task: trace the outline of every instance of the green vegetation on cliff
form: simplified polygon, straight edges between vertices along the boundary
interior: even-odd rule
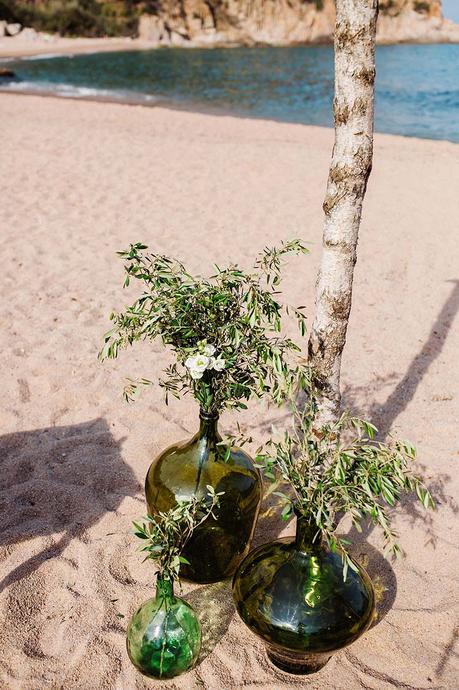
[[[0,0],[0,18],[42,31],[72,36],[137,36],[139,31],[139,18],[143,15],[156,15],[153,35],[174,34],[183,40],[190,40],[212,32],[227,36],[230,41],[242,41],[249,36],[256,42],[269,42],[271,36],[287,43],[301,42],[325,37],[330,40],[333,29],[334,17],[333,0],[67,0]],[[380,0],[380,14],[393,17],[414,12],[432,17],[441,17],[441,0]],[[310,27],[317,23],[321,25],[311,39]]]
[[[71,36],[120,36],[137,35],[138,19],[141,13],[153,13],[157,10],[158,1],[154,0],[150,2],[143,2],[139,0],[120,0],[116,1],[92,0],[35,0],[31,2],[26,0],[0,0],[0,19],[19,22],[24,25],[32,27],[37,30]]]

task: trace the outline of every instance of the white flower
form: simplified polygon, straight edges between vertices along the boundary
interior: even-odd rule
[[[215,357],[211,357],[210,364],[210,368],[214,369],[214,370],[219,372],[223,370],[225,367],[225,360],[220,356],[216,358]]]
[[[208,356],[199,354],[192,357],[187,358],[185,362],[185,366],[190,369],[202,370],[203,371],[208,367],[210,360]]]
[[[185,366],[189,369],[191,377],[196,380],[202,378],[204,372],[208,367],[210,363],[210,358],[205,355],[198,354],[197,356],[187,358],[185,362]]]
[[[209,344],[207,345],[205,345],[204,350],[203,349],[205,355],[209,357],[213,357],[211,356],[214,355],[215,351],[215,347],[213,345]]]

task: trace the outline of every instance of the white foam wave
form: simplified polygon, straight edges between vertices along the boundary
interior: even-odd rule
[[[63,83],[54,84],[49,82],[15,81],[11,81],[0,85],[0,91],[6,91],[18,93],[25,93],[53,95],[66,98],[97,99],[107,100],[121,102],[153,104],[161,100],[153,95],[133,91],[123,90],[100,89]]]
[[[75,54],[69,53],[49,52],[51,53],[46,53],[28,56],[24,56],[19,59],[22,61],[34,61],[46,59],[62,57],[66,57],[70,58],[75,57]]]

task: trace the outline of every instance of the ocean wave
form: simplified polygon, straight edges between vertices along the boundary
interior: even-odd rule
[[[104,89],[82,86],[78,86],[65,83],[57,83],[33,81],[25,81],[13,80],[0,85],[0,91],[6,91],[16,93],[28,93],[38,95],[51,95],[66,98],[75,98],[113,101],[123,103],[130,103],[147,104],[152,105],[158,103],[161,99],[153,95],[129,90],[120,90]]]
[[[52,52],[48,53],[38,54],[36,55],[24,56],[19,59],[22,61],[33,61],[64,57],[71,58],[75,57],[75,53],[65,53],[65,54],[57,52]]]

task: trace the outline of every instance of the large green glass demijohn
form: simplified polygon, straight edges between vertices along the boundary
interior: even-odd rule
[[[283,332],[283,317],[296,319],[301,335],[305,332],[304,307],[292,308],[278,301],[282,267],[287,255],[308,253],[301,240],[289,240],[276,247],[265,247],[255,260],[251,271],[246,271],[233,263],[224,268],[215,265],[209,278],[192,275],[179,260],[156,253],[145,253],[146,246],[138,243],[119,253],[126,265],[125,287],[136,279],[142,285],[143,293],[125,311],[110,314],[114,326],[105,336],[100,358],[116,358],[121,350],[139,341],[161,341],[169,350],[175,361],[165,369],[160,379],[166,403],[171,395],[178,398],[190,393],[201,407],[199,431],[191,440],[170,446],[152,464],[146,477],[146,495],[150,516],[157,516],[193,496],[203,497],[209,485],[218,493],[224,492],[214,516],[199,526],[184,551],[189,564],[184,563],[180,575],[201,583],[215,582],[231,576],[249,549],[261,501],[261,478],[250,457],[238,448],[225,449],[217,428],[218,416],[225,409],[246,409],[249,400],[265,398],[279,405],[292,395],[303,375],[299,359],[300,347]],[[126,400],[133,400],[140,388],[153,383],[148,378],[129,382],[125,390]]]
[[[212,486],[216,492],[224,492],[214,516],[209,516],[205,522],[196,529],[185,547],[183,554],[189,563],[181,566],[180,576],[201,583],[208,583],[220,581],[231,576],[248,552],[254,531],[262,497],[262,486],[261,477],[252,460],[243,450],[232,447],[228,457],[225,457],[226,447],[219,444],[222,439],[218,431],[218,415],[200,410],[200,429],[190,440],[170,446],[152,463],[147,474],[145,486],[148,508],[151,515],[167,511],[180,501],[195,496],[201,498],[207,494],[207,485]]]
[[[322,542],[312,541],[318,529],[297,513],[296,538],[284,538],[261,546],[249,554],[236,573],[233,582],[233,593],[237,611],[246,625],[265,642],[268,656],[275,665],[288,672],[303,674],[316,672],[325,665],[334,652],[352,643],[367,630],[373,619],[375,607],[373,586],[366,572],[354,562],[356,570],[349,569],[344,581],[342,555],[330,551]]]
[[[296,673],[312,673],[324,666],[334,652],[352,643],[367,630],[373,619],[375,607],[373,586],[367,574],[351,557],[346,549],[350,541],[335,534],[338,517],[349,514],[356,529],[363,521],[370,521],[383,530],[387,550],[397,554],[399,550],[385,505],[394,506],[403,492],[414,493],[425,507],[433,506],[432,497],[420,479],[409,467],[416,454],[411,444],[393,439],[387,444],[375,439],[378,430],[370,423],[344,413],[332,423],[315,428],[318,406],[313,385],[301,409],[293,405],[295,423],[277,440],[271,438],[256,456],[266,467],[266,475],[274,481],[277,476],[289,486],[289,495],[276,492],[284,501],[283,517],[288,518],[293,508],[297,518],[296,538],[280,539],[255,549],[243,562],[234,576],[233,593],[238,613],[250,629],[265,641],[269,657],[279,668]]]
[[[152,678],[165,679],[174,677],[191,668],[195,663],[199,655],[201,643],[201,630],[199,621],[194,611],[188,603],[174,594],[172,581],[158,576],[155,597],[143,603],[130,620],[127,633],[127,649],[130,660],[141,673]]]

